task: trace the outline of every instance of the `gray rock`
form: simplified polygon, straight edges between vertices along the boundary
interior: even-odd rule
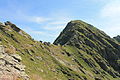
[[[0,65],[5,65],[5,61],[4,60],[0,60]]]
[[[22,80],[29,80],[29,76],[25,73],[25,64],[24,66],[21,62],[22,58],[17,54],[13,54],[5,53],[4,51],[4,47],[2,46],[0,46],[0,76],[3,75],[7,75],[5,74],[10,75],[17,75],[17,77],[20,77],[24,79]]]
[[[12,57],[17,60],[18,60],[19,63],[22,59],[18,54],[13,54]]]
[[[1,44],[0,47],[0,53],[4,53],[4,48]]]
[[[9,21],[4,22],[5,25],[11,25],[13,24]]]
[[[15,68],[20,71],[25,71],[25,67],[26,66],[17,64],[13,66],[15,67],[13,68]]]

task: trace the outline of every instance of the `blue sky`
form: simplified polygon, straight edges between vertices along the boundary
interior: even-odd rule
[[[39,40],[53,42],[60,33],[64,28],[69,21],[74,20],[82,20],[87,22],[102,30],[112,37],[117,35],[119,34],[120,36],[120,0],[0,0],[0,22],[10,21],[15,24],[28,33],[36,40]]]

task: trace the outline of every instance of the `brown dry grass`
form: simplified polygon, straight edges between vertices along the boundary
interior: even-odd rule
[[[11,48],[6,48],[4,49],[5,53],[13,54],[16,53],[16,49],[13,47],[9,47]]]
[[[31,74],[31,78],[34,80],[43,80],[42,77],[38,76],[40,75],[33,74],[32,76]]]

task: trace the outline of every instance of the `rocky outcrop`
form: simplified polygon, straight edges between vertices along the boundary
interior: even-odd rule
[[[119,42],[120,42],[120,35],[117,36],[112,38],[114,39]]]
[[[25,80],[29,80],[29,78],[27,74],[25,72],[25,65],[24,65],[20,62],[22,61],[21,57],[17,54],[13,54],[5,53],[4,51],[4,47],[2,46],[0,46],[0,79],[1,79],[5,78],[3,79],[11,78],[11,80],[13,80],[14,77],[15,79],[14,80],[18,79],[16,78],[21,78]]]
[[[20,32],[22,30],[19,28],[14,24],[13,25],[10,21],[6,21],[8,22],[5,22],[5,25],[12,27],[11,28],[17,32]]]

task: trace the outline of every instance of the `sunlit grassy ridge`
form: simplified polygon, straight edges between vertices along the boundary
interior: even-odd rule
[[[30,36],[23,31],[22,30],[18,31],[9,25],[5,25],[1,24],[0,27],[0,38],[1,42],[0,44],[5,46],[7,53],[15,54],[19,54],[22,58],[22,62],[26,67],[26,72],[30,77],[31,80],[79,80],[119,80],[119,73],[117,72],[117,68],[118,67],[114,68],[109,63],[107,57],[103,57],[107,55],[108,54],[104,54],[104,50],[105,46],[108,50],[110,52],[112,47],[112,49],[116,55],[120,54],[116,52],[119,50],[113,45],[118,45],[116,41],[115,43],[111,38],[101,31],[100,31],[94,27],[88,26],[88,24],[84,22],[80,21],[76,21],[74,22],[70,22],[74,24],[68,24],[73,28],[67,27],[68,29],[63,31],[61,35],[57,38],[59,40],[55,43],[58,44],[63,44],[61,45],[57,45],[46,43],[42,43],[38,41],[33,40]],[[91,35],[91,36],[87,35],[91,33],[96,35],[96,36]],[[95,39],[97,35],[100,39],[100,40]],[[119,63],[119,59],[116,59],[118,64]],[[82,24],[82,28],[78,27]],[[67,34],[67,32],[71,33],[73,34]],[[67,39],[63,37],[65,36],[68,38]],[[116,57],[113,54],[112,57]],[[62,34],[63,36],[62,38],[61,36]],[[18,26],[13,25],[16,27]],[[107,47],[110,47],[110,49],[108,48]]]

